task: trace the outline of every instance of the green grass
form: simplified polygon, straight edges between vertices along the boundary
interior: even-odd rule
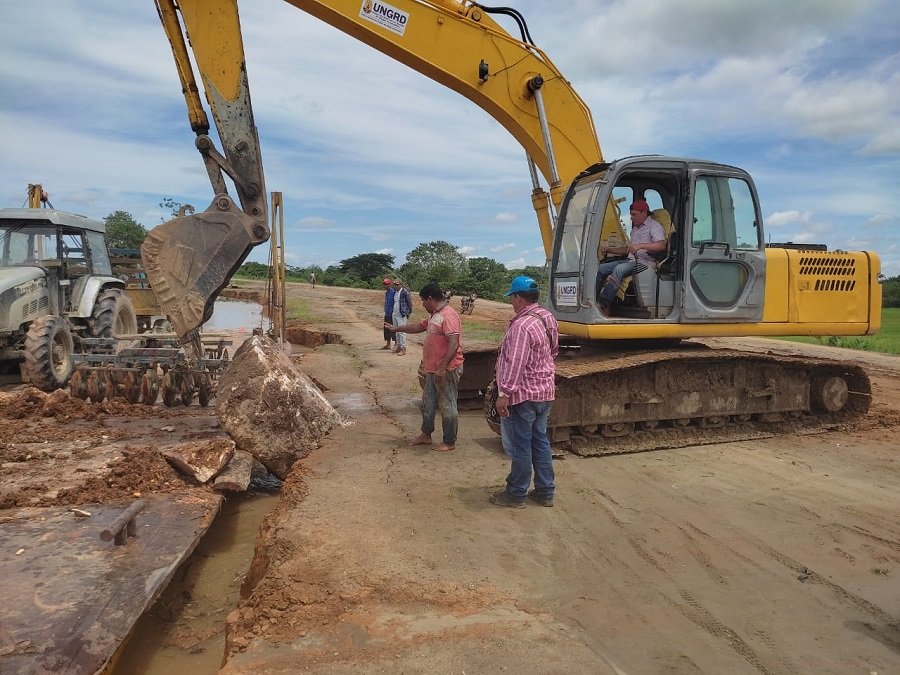
[[[845,337],[831,336],[820,337],[800,336],[788,336],[780,339],[813,344],[818,344],[890,354],[900,354],[900,308],[883,308],[882,313],[882,325],[878,334],[871,336],[849,336]]]
[[[316,318],[312,311],[309,303],[300,299],[287,298],[286,317],[287,320],[297,320],[307,322],[315,320]]]
[[[502,340],[505,332],[493,326],[475,321],[469,321],[467,320],[464,325],[463,332],[463,337],[464,343],[467,339],[498,343],[499,344]]]

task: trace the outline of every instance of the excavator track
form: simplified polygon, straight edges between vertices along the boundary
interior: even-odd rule
[[[556,373],[557,391],[548,426],[553,448],[585,456],[628,453],[761,438],[790,434],[815,433],[859,420],[868,412],[871,398],[871,383],[862,367],[830,360],[721,350],[693,346],[665,351],[611,353],[560,357]],[[484,399],[489,425],[499,433],[499,420],[490,402],[492,389]]]

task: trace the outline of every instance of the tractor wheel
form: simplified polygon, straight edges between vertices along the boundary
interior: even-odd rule
[[[51,391],[65,387],[72,373],[73,365],[72,355],[74,347],[73,338],[66,320],[59,316],[49,315],[38,319],[31,324],[25,340],[25,366],[28,377],[32,385],[44,391]]]
[[[122,289],[110,288],[101,292],[96,299],[89,325],[92,336],[108,338],[137,333],[137,317],[131,300]]]

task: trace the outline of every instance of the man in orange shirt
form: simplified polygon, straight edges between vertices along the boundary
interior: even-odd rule
[[[397,326],[384,322],[384,328],[393,332],[426,333],[423,350],[423,366],[425,373],[425,383],[422,398],[422,419],[421,432],[409,445],[431,445],[437,408],[440,403],[443,442],[433,449],[437,451],[449,451],[454,449],[458,430],[458,418],[457,397],[459,380],[463,371],[462,336],[460,317],[444,298],[443,290],[436,283],[429,283],[421,289],[419,294],[423,304],[430,316],[419,323]]]

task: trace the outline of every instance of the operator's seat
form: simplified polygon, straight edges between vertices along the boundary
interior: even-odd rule
[[[674,304],[675,259],[677,254],[677,233],[672,222],[671,216],[667,210],[661,208],[651,212],[650,216],[661,224],[666,235],[667,248],[658,255],[659,261],[655,269],[639,264],[640,269],[632,276],[635,296],[638,304],[649,312],[651,318],[661,318],[668,315]]]

